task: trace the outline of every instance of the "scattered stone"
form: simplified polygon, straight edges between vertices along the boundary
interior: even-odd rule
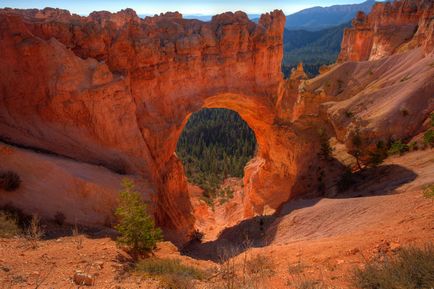
[[[104,262],[102,261],[97,261],[93,263],[93,266],[98,269],[101,270],[103,268],[104,264]]]
[[[18,275],[16,275],[12,277],[12,282],[15,283],[23,283],[27,282],[27,279],[25,277]]]
[[[397,242],[391,242],[390,245],[390,249],[392,252],[396,252],[400,250],[401,249],[401,245]]]
[[[10,268],[6,266],[0,266],[0,269],[5,272],[9,272],[10,270]]]
[[[33,276],[39,276],[40,274],[40,272],[36,271],[34,271],[30,274]]]
[[[352,248],[354,249],[351,249],[347,251],[347,255],[354,255],[360,252],[360,249],[356,248]]]
[[[124,265],[119,263],[114,263],[110,265],[116,269],[123,269]]]
[[[375,246],[374,250],[374,253],[379,254],[385,254],[389,252],[390,248],[390,244],[389,242],[385,240],[381,240],[381,242]]]
[[[93,286],[95,283],[95,276],[78,271],[74,274],[73,278],[73,282],[77,285]]]

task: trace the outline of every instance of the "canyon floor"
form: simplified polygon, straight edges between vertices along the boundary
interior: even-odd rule
[[[433,149],[408,153],[403,156],[390,158],[378,168],[366,170],[360,180],[350,192],[332,197],[298,200],[288,203],[276,214],[246,220],[222,231],[219,236],[203,242],[191,244],[180,250],[168,242],[160,243],[155,253],[157,258],[179,258],[182,263],[219,273],[224,266],[221,262],[239,264],[248,257],[263,256],[272,267],[273,272],[255,284],[256,288],[296,288],[299,283],[308,280],[328,288],[351,288],[351,274],[355,267],[361,267],[369,260],[396,253],[400,248],[411,245],[421,246],[434,239],[434,202],[423,195],[423,187],[434,182],[434,158]],[[78,270],[95,276],[94,288],[158,288],[159,281],[129,269],[131,262],[129,256],[116,247],[116,243],[110,237],[111,231],[107,229],[85,231],[71,236],[70,228],[53,228],[49,226],[44,229],[52,235],[45,240],[31,242],[24,238],[0,239],[0,288],[77,288],[71,279]],[[229,288],[211,278],[196,284],[197,288]]]

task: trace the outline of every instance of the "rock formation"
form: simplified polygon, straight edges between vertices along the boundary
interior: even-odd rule
[[[65,221],[71,224],[95,225],[110,224],[114,221],[112,217],[112,209],[116,206],[118,193],[123,176],[117,174],[103,167],[79,162],[66,158],[14,147],[0,142],[0,170],[6,169],[18,173],[21,180],[21,184],[17,191],[9,192],[1,191],[0,206],[6,205],[21,208],[27,213],[36,214],[44,218],[54,218],[57,213],[61,213],[65,217]],[[134,180],[138,190],[146,192],[145,199],[150,200],[154,192],[149,190],[149,185],[134,176],[128,176]]]
[[[276,119],[276,102],[283,82],[280,67],[282,56],[282,35],[285,18],[281,10],[262,15],[257,25],[249,20],[244,12],[218,14],[209,23],[182,19],[179,13],[170,13],[140,20],[131,9],[116,13],[94,12],[88,17],[73,16],[66,11],[48,8],[41,11],[3,9],[0,13],[0,50],[2,54],[0,65],[0,85],[2,92],[0,100],[0,138],[9,143],[42,150],[93,164],[102,165],[119,173],[139,174],[150,181],[150,190],[159,192],[157,219],[167,230],[184,231],[191,229],[194,221],[187,193],[187,185],[182,165],[174,153],[178,138],[190,114],[204,107],[217,107],[231,109],[239,113],[255,132],[259,147],[256,158],[247,166],[245,176],[246,200],[245,216],[260,213],[265,205],[275,209],[297,192],[297,180],[309,159],[306,155],[316,144],[296,135],[296,129]]]
[[[430,0],[402,0],[404,1],[386,2],[377,2],[373,7],[371,13],[368,15],[360,11],[352,22],[353,27],[345,30],[340,54],[338,58],[338,62],[352,61],[375,60],[399,52],[403,52],[418,47],[423,47],[426,54],[432,53],[434,45],[434,23],[433,19],[434,11],[434,2]]]
[[[434,2],[423,0],[405,0],[392,2],[376,3],[369,15],[359,13],[353,22],[353,27],[345,31],[338,62],[344,62],[335,66],[316,78],[305,82],[300,87],[299,100],[294,110],[297,116],[315,112],[332,125],[336,138],[347,145],[348,151],[354,151],[352,139],[357,130],[363,141],[362,149],[366,159],[379,142],[387,143],[394,140],[407,140],[428,127],[424,123],[434,109],[434,44],[432,40],[434,35]]]
[[[359,14],[354,23],[355,27],[345,32],[340,61],[379,60],[362,62],[347,62],[336,65],[315,79],[307,80],[301,65],[289,80],[284,80],[280,70],[282,55],[282,37],[285,18],[281,10],[262,15],[257,25],[242,12],[218,14],[209,22],[183,19],[179,13],[169,13],[141,19],[130,9],[115,13],[95,12],[87,17],[72,15],[67,11],[49,8],[42,10],[0,9],[0,140],[95,166],[103,166],[117,173],[139,176],[145,180],[148,193],[156,192],[156,218],[168,236],[182,242],[193,228],[194,220],[183,167],[175,153],[176,143],[190,115],[202,108],[226,108],[236,111],[254,131],[258,144],[257,156],[245,167],[243,217],[273,211],[295,196],[318,190],[318,172],[319,128],[351,147],[350,139],[356,127],[371,142],[390,137],[406,137],[418,132],[433,107],[433,81],[432,2],[425,0],[378,4],[370,16]],[[411,113],[408,119],[402,116],[402,108]],[[101,203],[101,211],[107,211],[109,206]]]

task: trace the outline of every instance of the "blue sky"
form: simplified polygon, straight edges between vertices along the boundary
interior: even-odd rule
[[[87,14],[96,10],[108,10],[114,12],[128,7],[134,9],[139,14],[154,14],[169,11],[178,11],[184,14],[216,14],[228,11],[235,11],[240,10],[253,14],[267,12],[276,9],[282,9],[287,15],[309,7],[318,6],[329,6],[339,4],[345,4],[360,3],[365,0],[180,0],[89,0],[76,0],[72,1],[58,0],[0,0],[0,7],[25,8],[35,8],[54,7],[67,9],[74,13],[83,14]]]

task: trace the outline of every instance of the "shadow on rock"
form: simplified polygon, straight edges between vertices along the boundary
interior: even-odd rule
[[[283,205],[275,214],[268,216],[258,216],[242,221],[238,224],[232,227],[224,229],[216,240],[202,243],[193,240],[181,249],[181,253],[197,259],[206,260],[211,260],[215,262],[223,262],[230,258],[240,254],[250,248],[267,246],[274,240],[279,223],[283,217],[297,210],[313,206],[319,202],[322,198],[317,196],[317,198],[293,200]],[[406,183],[413,181],[418,176],[414,172],[404,167],[392,164],[393,165],[385,165],[374,168],[367,168],[355,173],[351,174],[351,178],[348,180],[350,185],[333,197],[337,199],[346,198],[368,197],[370,196],[391,194],[396,189]]]

